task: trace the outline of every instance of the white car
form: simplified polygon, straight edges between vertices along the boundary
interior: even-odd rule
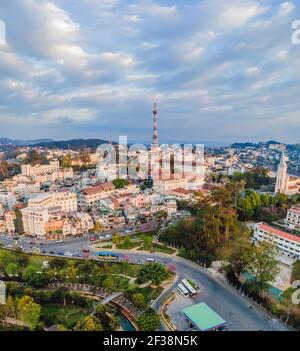
[[[40,253],[40,249],[38,248],[34,248],[33,251],[35,253]]]
[[[73,257],[73,253],[69,252],[66,252],[65,251],[64,256]]]

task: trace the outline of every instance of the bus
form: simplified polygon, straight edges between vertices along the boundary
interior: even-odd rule
[[[111,252],[98,252],[98,256],[100,259],[109,260],[118,260],[119,258],[119,254],[118,254]]]
[[[197,291],[195,289],[187,280],[188,279],[183,279],[181,282],[188,291],[191,296],[193,296],[197,295]]]
[[[151,258],[147,258],[146,261],[151,263],[155,262],[155,259]]]
[[[184,297],[188,297],[189,296],[189,292],[188,291],[183,285],[184,284],[179,283],[181,284],[178,284],[177,289]]]

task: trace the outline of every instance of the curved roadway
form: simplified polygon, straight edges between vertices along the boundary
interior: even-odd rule
[[[243,296],[235,289],[225,282],[223,276],[218,273],[215,274],[197,264],[182,258],[161,253],[150,253],[137,251],[115,250],[113,251],[123,254],[131,259],[131,262],[143,262],[148,258],[153,258],[158,262],[169,265],[176,265],[177,277],[176,281],[155,300],[152,306],[158,311],[161,305],[176,287],[180,280],[184,278],[191,278],[199,285],[200,289],[199,295],[193,299],[196,303],[201,302],[205,302],[221,315],[229,324],[227,329],[239,331],[253,331],[257,330],[274,331],[289,331],[292,329],[281,321],[257,306],[249,299]]]
[[[174,291],[179,281],[184,278],[191,278],[200,286],[200,292],[197,297],[193,298],[196,303],[204,301],[222,316],[229,324],[227,329],[232,330],[251,331],[249,330],[284,331],[292,330],[286,325],[278,319],[259,307],[247,298],[242,296],[238,291],[226,283],[223,278],[219,273],[214,274],[210,271],[192,262],[182,258],[161,253],[149,253],[140,251],[116,250],[112,250],[130,258],[130,262],[143,263],[148,258],[153,258],[157,261],[169,265],[175,265],[177,273],[177,281],[175,282],[154,301],[152,305],[154,309],[158,310],[161,305],[172,291]],[[56,253],[68,251],[73,252],[80,252],[85,248],[89,247],[89,242],[88,238],[83,238],[66,241],[62,243],[49,243],[41,247],[41,250],[52,251]],[[33,249],[27,240],[21,240],[25,251],[29,252]],[[0,238],[0,241],[5,244],[12,241],[7,238]],[[97,256],[96,252],[100,250],[91,249],[91,254],[93,257]]]

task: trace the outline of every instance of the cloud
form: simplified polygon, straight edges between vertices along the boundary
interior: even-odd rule
[[[159,101],[159,134],[161,141],[217,140],[225,141],[278,138],[284,141],[299,141],[296,131],[300,126],[298,113],[300,106],[298,94],[300,79],[300,47],[291,44],[291,23],[299,17],[300,4],[296,1],[250,0],[233,0],[229,2],[218,0],[121,0],[12,0],[0,2],[0,20],[5,22],[7,30],[7,44],[0,47],[0,112],[1,134],[19,138],[46,137],[60,138],[71,137],[105,137],[111,127],[115,135],[124,134],[136,141],[151,141],[152,119],[151,108],[154,100]]]

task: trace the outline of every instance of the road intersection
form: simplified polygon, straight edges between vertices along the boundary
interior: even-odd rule
[[[287,331],[291,329],[281,321],[266,312],[246,297],[244,297],[235,289],[226,283],[224,279],[220,274],[211,272],[195,263],[174,255],[169,255],[162,253],[152,253],[140,251],[128,250],[114,250],[114,252],[119,253],[123,258],[133,263],[143,264],[150,257],[156,261],[166,265],[176,267],[177,276],[177,280],[158,297],[152,304],[153,308],[158,311],[161,305],[176,288],[179,281],[184,278],[189,278],[194,280],[200,287],[200,295],[192,300],[196,303],[204,301],[221,315],[230,323],[229,330],[238,330],[249,331],[253,330],[276,331]],[[91,258],[98,259],[97,253],[99,250],[94,245],[90,245],[89,237],[87,236],[82,238],[72,239],[62,242],[45,243],[39,247],[42,255],[43,252],[49,255],[52,251],[54,256],[63,255],[66,251],[74,253],[82,253],[82,250],[89,248]],[[30,239],[19,239],[18,241],[25,252],[32,252],[33,247],[39,246],[30,244]],[[11,245],[12,239],[5,237],[0,237],[0,241],[5,245]]]

